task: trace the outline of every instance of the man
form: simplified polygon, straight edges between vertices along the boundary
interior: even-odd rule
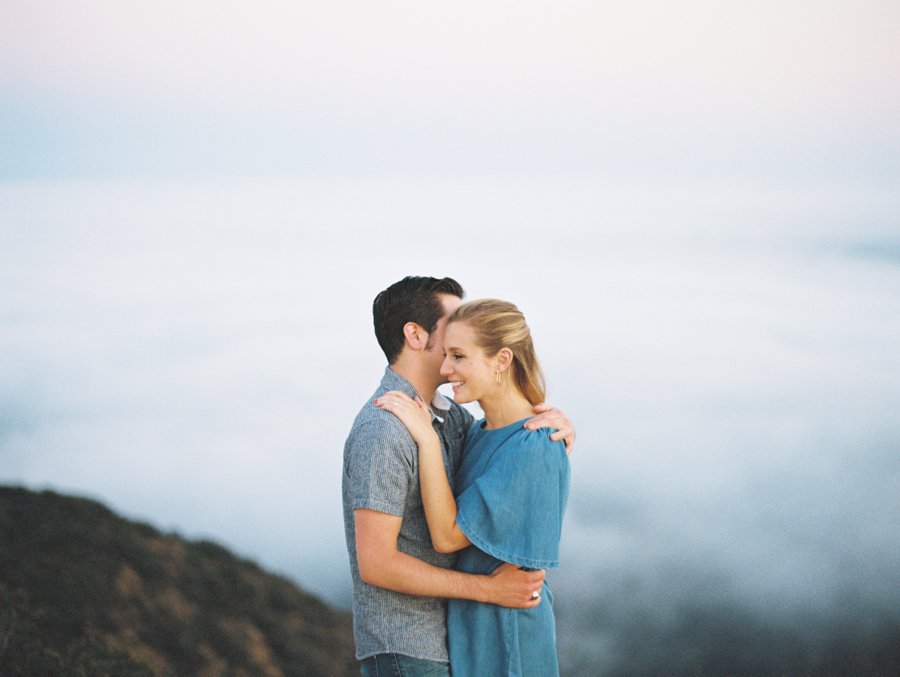
[[[344,523],[354,587],[353,615],[357,655],[364,675],[449,675],[446,633],[446,598],[461,598],[523,609],[539,604],[544,571],[524,571],[506,563],[487,576],[454,572],[455,554],[440,554],[432,546],[419,490],[417,447],[403,424],[394,415],[373,406],[374,399],[394,389],[431,403],[433,424],[440,439],[450,484],[462,458],[466,433],[473,421],[471,414],[436,391],[445,382],[439,371],[443,358],[443,336],[448,318],[460,304],[465,291],[452,278],[407,277],[380,292],[372,304],[376,337],[389,362],[381,384],[357,416],[344,447],[343,488]],[[575,434],[564,414],[541,404],[534,409],[539,415],[525,423],[528,428],[555,427],[554,439],[564,439],[570,448]]]

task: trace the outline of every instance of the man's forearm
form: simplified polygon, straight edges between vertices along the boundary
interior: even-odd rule
[[[354,513],[357,562],[362,580],[371,585],[414,596],[461,599],[490,603],[513,608],[527,608],[536,605],[534,594],[541,589],[544,571],[525,571],[514,565],[503,563],[488,575],[474,575],[436,566],[397,550],[397,543],[402,517],[368,509],[356,509]]]
[[[395,549],[393,553],[385,555],[370,563],[360,562],[360,574],[364,581],[369,584],[410,595],[425,597],[464,599],[481,602],[492,601],[489,592],[489,576],[465,573],[433,565]]]

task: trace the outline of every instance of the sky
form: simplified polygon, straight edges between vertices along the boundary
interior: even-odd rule
[[[417,2],[189,2],[120,3],[106,0],[78,2],[6,0],[0,8],[0,178],[163,176],[384,175],[522,175],[601,174],[714,178],[744,176],[877,180],[897,173],[900,91],[891,84],[900,65],[900,8],[891,0],[752,2],[461,2],[450,7]]]

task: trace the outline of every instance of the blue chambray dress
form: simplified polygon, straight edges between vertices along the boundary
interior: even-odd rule
[[[457,569],[469,573],[486,574],[505,561],[535,569],[557,569],[561,526],[569,490],[569,465],[564,443],[550,441],[551,429],[529,431],[523,427],[524,420],[495,430],[482,429],[483,421],[474,423],[468,434],[465,454],[455,481],[458,509],[457,523],[473,545],[460,552]],[[545,581],[540,604],[533,609],[512,609],[464,600],[448,600],[448,637],[451,669],[454,677],[550,677],[558,675],[555,622],[552,607],[552,595]]]

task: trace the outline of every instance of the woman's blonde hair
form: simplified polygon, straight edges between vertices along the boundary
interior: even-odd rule
[[[482,348],[489,357],[494,357],[502,348],[507,348],[513,353],[513,361],[511,366],[512,378],[517,388],[532,405],[544,402],[546,398],[546,387],[542,371],[533,346],[530,330],[521,311],[512,303],[495,299],[483,299],[462,304],[449,318],[448,323],[459,322],[466,322],[473,328],[477,345]]]

